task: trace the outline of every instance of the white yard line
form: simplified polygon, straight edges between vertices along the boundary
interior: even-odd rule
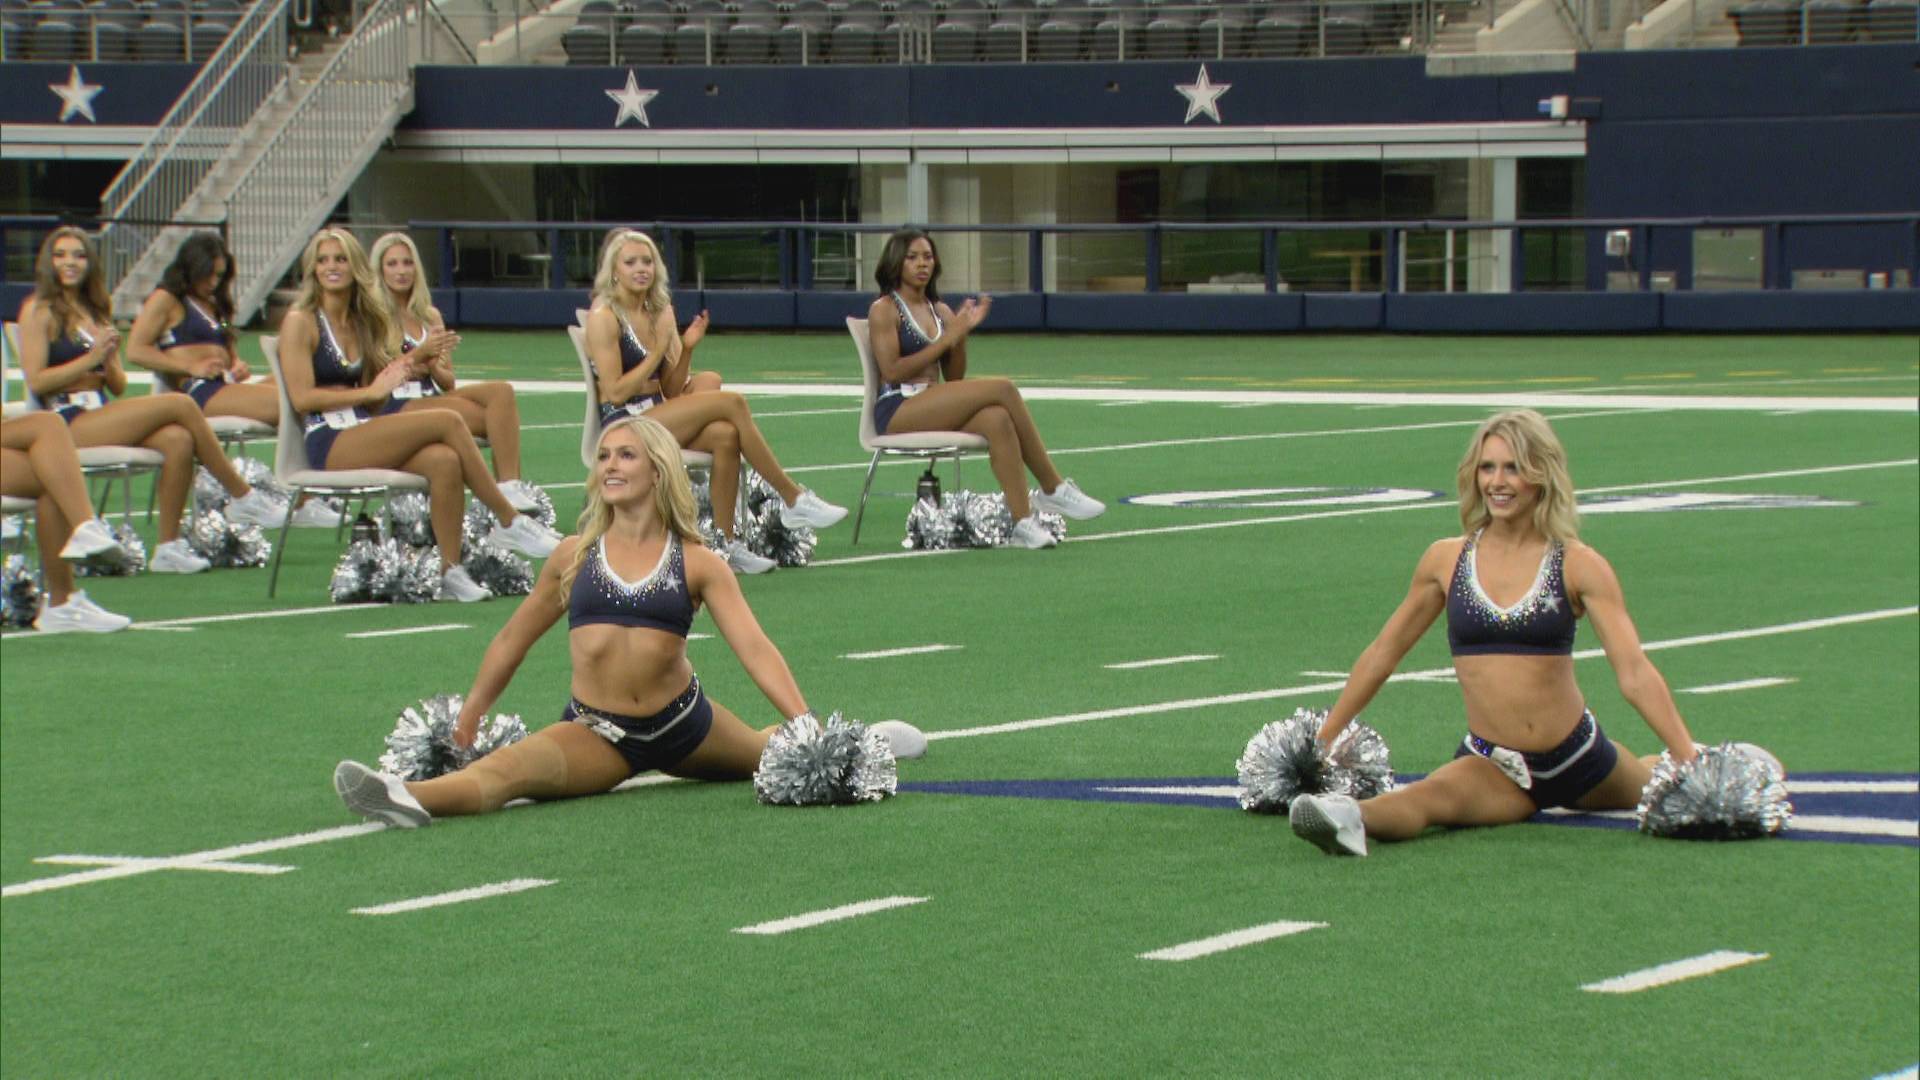
[[[366,915],[384,915],[397,914],[506,895],[555,884],[555,879],[526,878],[507,881],[378,905],[351,909],[351,914]]]
[[[1189,654],[1184,655],[1102,665],[1109,670],[1133,670],[1220,659],[1218,654]]]
[[[145,859],[108,866],[93,870],[18,883],[0,888],[0,897],[9,898],[100,881],[139,875],[163,869],[194,869],[205,863],[226,861],[274,851],[343,839],[385,829],[385,825],[377,823],[361,823],[171,857]]]
[[[1791,684],[1797,682],[1795,678],[1763,677],[1718,684],[1713,684],[1695,687],[1682,688],[1677,692],[1693,694],[1708,694],[1730,692]]]
[[[1899,780],[1842,781],[1820,780],[1797,780],[1789,778],[1786,786],[1791,794],[1845,794],[1849,793],[1906,794],[1920,792],[1920,782]]]
[[[162,859],[142,857],[71,855],[56,855],[33,859],[37,863],[55,865],[88,866],[115,866],[161,862],[169,864],[154,868],[211,871],[271,876],[291,871],[296,867],[285,865],[212,861],[181,864]]]
[[[1184,961],[1304,932],[1309,930],[1328,927],[1328,923],[1318,922],[1279,921],[1210,937],[1140,954],[1141,959],[1168,961]]]
[[[734,929],[734,933],[753,935],[772,936],[892,909],[927,902],[928,897],[893,896],[855,903]]]
[[[842,654],[840,659],[859,660],[880,659],[960,650],[964,646],[945,644],[931,644],[874,651]]]
[[[343,636],[349,639],[365,639],[407,635],[452,630],[458,630],[471,628],[469,624],[432,624],[422,626],[385,630],[348,633]]]
[[[1653,967],[1583,986],[1582,990],[1598,993],[1622,994],[1636,992],[1685,980],[1704,976],[1767,959],[1769,954],[1722,950]]]

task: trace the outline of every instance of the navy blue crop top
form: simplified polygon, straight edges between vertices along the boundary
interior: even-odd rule
[[[686,637],[692,625],[694,607],[686,586],[684,557],[679,536],[669,535],[658,565],[640,582],[628,583],[616,575],[606,563],[604,537],[595,543],[569,590],[568,629],[595,624],[650,628]]]
[[[360,386],[363,361],[347,362],[347,355],[339,343],[325,314],[316,309],[314,313],[319,331],[317,344],[312,354],[313,377],[316,386]]]
[[[1477,579],[1475,550],[1479,533],[1467,539],[1456,562],[1447,597],[1448,639],[1453,656],[1499,654],[1540,655],[1571,655],[1578,622],[1566,591],[1563,575],[1564,545],[1557,541],[1550,543],[1534,582],[1525,595],[1505,610],[1492,603]]]
[[[72,362],[86,355],[94,346],[94,338],[82,327],[75,327],[70,333],[61,335],[49,342],[46,362],[49,367],[58,366]]]
[[[192,297],[182,297],[181,302],[184,312],[182,320],[162,333],[155,343],[162,350],[188,345],[211,344],[225,347],[228,343],[225,325],[204,309]]]
[[[903,298],[897,292],[890,294],[899,314],[898,327],[899,355],[903,357],[922,351],[944,334],[944,324],[939,315],[937,305],[929,304],[933,312],[934,328],[931,338],[921,329]],[[883,382],[880,391],[880,397],[900,393],[902,384]],[[927,373],[930,379],[934,373],[930,369]]]

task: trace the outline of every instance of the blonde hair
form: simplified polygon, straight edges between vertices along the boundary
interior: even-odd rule
[[[316,314],[320,309],[320,288],[315,271],[321,245],[330,240],[339,244],[346,256],[353,284],[349,291],[348,308],[363,361],[373,361],[362,368],[369,375],[399,354],[398,330],[382,287],[363,248],[348,231],[326,227],[313,235],[300,258],[301,284],[291,309]]]
[[[51,231],[43,241],[36,258],[34,298],[48,307],[54,336],[61,337],[71,333],[84,316],[100,324],[111,323],[111,299],[105,283],[104,269],[91,239],[86,232],[75,226],[61,226]],[[60,283],[53,266],[53,249],[59,240],[68,237],[79,239],[87,262],[87,273],[78,286],[78,303],[71,297]]]
[[[1533,525],[1545,538],[1563,542],[1577,538],[1579,518],[1565,449],[1543,415],[1531,409],[1521,409],[1498,413],[1480,426],[1471,438],[1457,473],[1461,523],[1469,536],[1486,526],[1492,518],[1476,478],[1485,440],[1499,435],[1511,449],[1522,477],[1539,491],[1533,512]]]
[[[641,309],[653,315],[664,311],[670,302],[670,293],[666,283],[666,268],[664,258],[658,246],[652,238],[636,230],[620,229],[610,234],[604,243],[594,283],[593,300],[605,302],[619,310],[615,302],[619,288],[615,275],[615,266],[621,249],[632,243],[642,244],[652,252],[655,264],[655,272],[647,292],[641,299]]]
[[[434,311],[420,251],[409,235],[397,231],[387,233],[376,239],[369,252],[370,263],[390,308],[394,307],[394,298],[386,290],[383,262],[386,251],[397,246],[404,246],[412,257],[416,270],[414,282],[404,309],[428,328],[432,328]]]
[[[623,418],[607,425],[601,432],[600,443],[613,431],[628,430],[639,438],[656,473],[653,508],[662,526],[671,534],[679,536],[683,542],[703,543],[697,524],[697,510],[678,442],[662,424],[643,416]],[[577,523],[578,540],[571,561],[561,574],[560,603],[566,605],[574,581],[589,554],[609,530],[613,521],[613,510],[605,501],[596,478],[588,479],[586,501]]]

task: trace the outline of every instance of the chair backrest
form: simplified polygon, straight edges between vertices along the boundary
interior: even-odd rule
[[[584,327],[570,326],[567,331],[580,363],[585,384],[585,413],[582,432],[581,455],[583,463],[591,468],[595,461],[601,428],[600,407],[596,374],[586,348],[586,337]]]
[[[9,321],[4,323],[4,333],[0,340],[0,403],[4,403],[8,398],[10,376],[13,356],[18,350],[18,327],[16,323]]]
[[[585,328],[591,314],[590,309],[575,309],[576,321],[577,325],[583,329]]]
[[[21,355],[20,325],[16,322],[5,322],[4,327],[5,344],[8,355],[16,357]],[[23,367],[22,373],[23,387],[23,400],[27,411],[41,411],[45,406],[26,381],[26,374]],[[10,363],[0,362],[0,385],[4,385],[6,374],[10,369]]]
[[[859,424],[859,437],[862,448],[871,450],[878,435],[874,419],[874,404],[878,393],[879,373],[872,352],[868,318],[846,317],[846,327],[854,341],[861,365],[863,385],[863,396]]]
[[[274,465],[275,476],[281,483],[291,486],[290,478],[293,474],[311,469],[305,445],[303,424],[291,401],[277,349],[278,335],[262,335],[259,339],[260,347],[272,372],[279,408]]]

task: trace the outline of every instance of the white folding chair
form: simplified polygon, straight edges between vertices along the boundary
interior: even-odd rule
[[[297,505],[304,494],[311,491],[366,503],[373,499],[381,500],[380,514],[384,522],[387,512],[385,502],[395,491],[426,491],[428,481],[418,474],[392,469],[315,469],[310,464],[305,446],[303,424],[290,399],[277,350],[277,335],[263,335],[259,341],[274,378],[280,416],[276,438],[274,477],[293,494],[290,505]],[[269,598],[275,594],[277,577],[293,522],[293,515],[289,512],[274,551],[269,583]],[[351,515],[342,514],[342,528]]]
[[[585,331],[581,326],[569,326],[567,330],[581,366],[586,393],[586,401],[581,448],[582,461],[590,470],[595,463],[598,444],[601,432],[600,402],[595,372],[586,350]],[[681,454],[683,465],[690,470],[705,470],[708,474],[710,484],[713,457],[709,452],[683,448]],[[745,465],[742,461],[743,480],[740,493],[740,505],[744,507],[744,475]]]
[[[161,452],[143,447],[128,446],[77,447],[77,456],[85,476],[103,480],[95,512],[103,514],[115,480],[122,481],[123,505],[123,521],[131,522],[131,481],[136,474],[153,473],[157,475],[165,460]],[[4,333],[9,349],[18,354],[20,341],[18,323],[9,322],[4,325]],[[22,413],[44,410],[43,404],[29,386],[25,386]],[[153,500],[150,496],[148,516],[152,516]]]
[[[0,418],[10,418],[27,412],[26,402],[9,400],[10,380],[14,354],[18,351],[18,325],[12,321],[4,324],[4,335],[0,337]]]
[[[961,454],[967,451],[985,451],[989,445],[983,436],[961,431],[922,431],[887,434],[878,434],[873,415],[874,404],[879,391],[880,376],[872,353],[868,319],[848,317],[845,323],[857,349],[862,371],[863,399],[859,422],[859,439],[862,449],[872,453],[854,523],[852,543],[857,544],[862,518],[877,467],[883,455],[915,457],[937,460],[944,456],[952,456],[955,470],[955,490],[961,489]]]
[[[275,427],[247,417],[207,415],[205,420],[224,447],[244,453],[247,442],[271,438],[275,435]],[[155,392],[181,392],[179,383],[172,374],[156,370],[152,372],[155,383]]]

